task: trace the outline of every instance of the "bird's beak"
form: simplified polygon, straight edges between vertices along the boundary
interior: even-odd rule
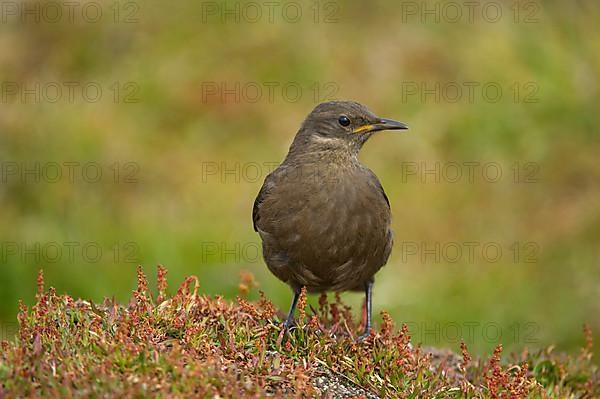
[[[364,125],[357,128],[353,130],[353,133],[362,133],[379,131],[386,130],[403,130],[408,129],[408,126],[404,123],[389,119],[385,119],[381,118],[378,123]]]

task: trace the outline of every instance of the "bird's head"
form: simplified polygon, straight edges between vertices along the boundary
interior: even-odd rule
[[[306,118],[296,136],[295,144],[302,147],[306,150],[316,150],[328,148],[335,149],[347,149],[353,152],[357,153],[365,142],[376,132],[384,130],[397,130],[409,128],[404,123],[376,116],[363,105],[352,101],[329,101],[317,105]]]

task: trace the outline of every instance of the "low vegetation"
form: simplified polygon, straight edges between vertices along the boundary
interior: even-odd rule
[[[460,354],[412,345],[405,325],[397,328],[385,312],[381,326],[362,343],[355,343],[356,332],[361,330],[360,322],[353,319],[351,309],[342,303],[338,295],[332,302],[322,295],[317,309],[307,306],[305,294],[301,299],[297,316],[298,326],[285,333],[280,326],[281,313],[261,294],[260,300],[252,302],[245,299],[248,291],[254,289],[252,275],[243,274],[237,301],[201,295],[198,278],[188,277],[173,296],[167,294],[166,270],[158,266],[157,294],[151,293],[143,270],[138,270],[138,284],[128,304],[121,305],[110,299],[98,304],[57,294],[52,287],[45,291],[43,273],[39,274],[37,302],[30,310],[21,304],[18,316],[19,332],[12,342],[2,341],[0,357],[0,397],[205,397],[209,398],[250,397],[279,397],[452,398],[591,398],[600,396],[599,372],[592,360],[592,340],[589,328],[584,328],[585,345],[579,354],[572,356],[556,353],[550,348],[539,352],[504,355],[500,346],[487,358],[473,359],[465,344],[461,345]]]

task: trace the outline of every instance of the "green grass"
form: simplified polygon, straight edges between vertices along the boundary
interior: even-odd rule
[[[577,357],[556,353],[550,348],[504,356],[501,344],[490,355],[473,359],[464,343],[460,345],[460,354],[412,345],[406,326],[397,329],[389,315],[384,311],[382,324],[361,344],[354,341],[361,324],[352,317],[352,309],[344,304],[337,295],[332,303],[322,296],[317,309],[308,309],[304,292],[298,307],[297,327],[285,332],[277,320],[281,314],[262,293],[256,302],[243,298],[253,289],[253,276],[245,274],[240,283],[240,294],[235,302],[202,293],[197,277],[187,277],[173,296],[168,293],[165,268],[158,266],[157,293],[152,293],[142,269],[138,269],[137,286],[126,306],[107,299],[101,305],[57,293],[53,287],[45,291],[43,273],[39,274],[36,304],[30,309],[20,304],[18,335],[10,342],[2,341],[0,356],[0,395],[8,397],[207,397],[318,397],[335,394],[324,390],[322,381],[335,376],[361,392],[388,398],[534,398],[595,397],[600,394],[600,375],[592,360],[592,341],[590,329],[585,330],[586,342]]]

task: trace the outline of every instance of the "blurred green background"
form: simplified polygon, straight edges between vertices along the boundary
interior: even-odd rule
[[[156,263],[168,267],[172,292],[187,274],[199,275],[204,293],[237,296],[240,270],[252,271],[260,288],[282,309],[287,309],[291,295],[286,286],[270,275],[257,252],[260,240],[251,225],[251,206],[267,172],[282,159],[302,119],[318,102],[333,98],[359,100],[379,115],[407,122],[411,128],[407,134],[382,133],[366,144],[360,159],[379,175],[392,205],[396,243],[390,262],[377,276],[374,301],[375,314],[387,309],[397,323],[409,322],[414,341],[457,349],[460,337],[475,351],[489,351],[498,340],[511,350],[556,344],[558,349],[575,352],[582,344],[582,323],[589,322],[596,337],[600,329],[600,81],[600,5],[596,2],[476,2],[472,13],[460,3],[416,2],[315,2],[311,0],[287,3],[200,2],[76,2],[72,14],[62,5],[60,17],[43,2],[3,2],[0,29],[0,72],[2,87],[0,110],[0,243],[0,321],[4,337],[13,333],[18,300],[33,304],[36,272],[43,267],[47,282],[60,292],[95,300],[113,296],[124,302],[135,287],[135,268],[139,262],[154,281]],[[358,317],[362,295],[344,294]],[[471,260],[465,243],[477,243]],[[470,180],[468,162],[479,162]],[[499,261],[491,261],[498,246],[503,251]],[[492,181],[498,168],[503,175],[496,183]],[[493,167],[482,178],[482,165]],[[453,183],[458,164],[462,177]]]

